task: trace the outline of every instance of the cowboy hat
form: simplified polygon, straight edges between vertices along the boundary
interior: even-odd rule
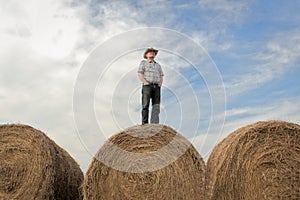
[[[151,47],[152,48],[147,48],[144,54],[144,58],[147,59],[146,54],[149,52],[154,52],[156,56],[158,52],[159,51],[155,49]]]

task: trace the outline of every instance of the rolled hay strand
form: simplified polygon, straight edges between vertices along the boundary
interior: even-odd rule
[[[71,200],[82,199],[82,195],[79,187],[81,186],[83,179],[83,174],[79,166],[70,155],[42,132],[27,125],[17,124],[6,124],[0,126],[0,200],[29,200],[33,199],[48,200]]]
[[[262,121],[240,128],[232,133],[215,147],[208,160],[207,165],[207,189],[210,199],[219,200],[219,199],[230,200],[243,199],[247,200],[260,199],[300,199],[300,126],[297,124],[274,120],[272,121]]]
[[[195,200],[204,198],[205,164],[202,158],[190,142],[170,127],[163,125],[153,124],[147,125],[139,125],[131,127],[110,137],[97,153],[89,167],[84,179],[83,188],[84,199],[92,200],[131,199],[137,199],[141,200],[146,199],[180,199]]]

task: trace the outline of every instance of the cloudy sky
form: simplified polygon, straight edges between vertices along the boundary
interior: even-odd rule
[[[217,142],[239,127],[261,120],[277,119],[300,123],[300,59],[300,2],[296,0],[276,0],[270,1],[248,0],[243,1],[231,0],[168,1],[156,0],[148,1],[54,0],[0,1],[0,40],[1,44],[0,55],[0,123],[21,123],[28,124],[43,131],[58,144],[67,150],[79,163],[85,172],[94,154],[109,136],[130,126],[140,123],[140,83],[135,74],[145,47],[152,46],[160,50],[156,60],[161,63],[165,74],[165,79],[162,95],[161,122],[174,128],[191,141],[205,159]],[[98,127],[90,126],[93,121]]]

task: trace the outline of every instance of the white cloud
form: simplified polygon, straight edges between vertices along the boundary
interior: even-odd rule
[[[202,45],[210,52],[221,52],[228,51],[236,45],[232,34],[229,26],[235,24],[243,24],[245,16],[249,13],[249,8],[252,2],[253,1],[240,1],[218,0],[200,0],[198,3],[199,10],[205,13],[210,13],[202,21],[203,25],[201,30],[193,30],[191,34],[192,38],[197,42]]]
[[[244,10],[251,1],[247,1],[229,0],[200,0],[199,3],[199,5],[203,8],[212,10],[223,11],[232,13],[243,12]]]
[[[42,2],[40,1],[30,0],[25,3],[21,3],[17,1],[13,1],[5,2],[3,8],[2,6],[1,18],[3,22],[1,29],[1,33],[4,37],[5,43],[18,41],[21,47],[25,44],[37,54],[42,54],[40,55],[56,59],[62,58],[70,54],[74,47],[79,36],[79,30],[81,27],[81,21],[75,14],[74,10],[65,6],[62,1],[47,0]]]
[[[300,57],[300,36],[300,30],[289,32],[284,32],[276,34],[272,40],[267,42],[266,43],[265,47],[258,49],[258,53],[255,55],[250,55],[249,59],[258,63],[253,66],[245,64],[245,68],[247,69],[251,68],[250,72],[239,74],[234,74],[226,76],[225,84],[228,94],[235,96],[258,87],[271,80],[278,78],[291,69],[295,68],[295,63]]]

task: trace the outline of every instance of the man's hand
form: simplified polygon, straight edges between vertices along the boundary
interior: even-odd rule
[[[140,73],[139,71],[138,75],[139,79],[143,82],[143,85],[147,85],[150,83],[147,81],[146,80],[144,77],[143,73]]]
[[[162,85],[162,83],[159,83],[158,86],[161,87]]]

